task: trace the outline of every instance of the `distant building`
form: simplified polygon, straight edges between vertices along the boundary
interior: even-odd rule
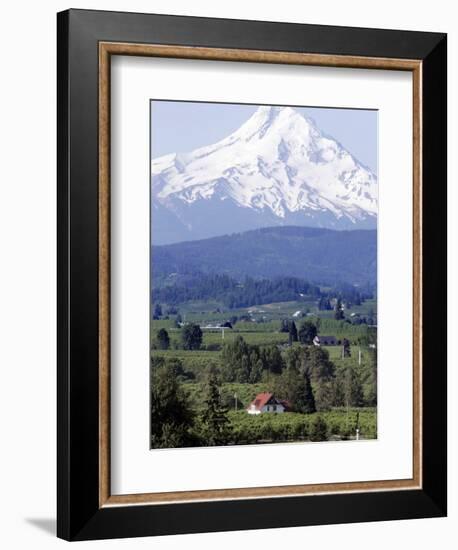
[[[313,339],[313,343],[316,347],[321,345],[326,346],[335,346],[340,344],[340,341],[337,340],[335,336],[328,336],[322,335],[318,336],[318,335]]]
[[[275,413],[277,414],[287,412],[289,408],[287,401],[277,399],[272,393],[266,392],[258,394],[248,407],[246,410],[248,414],[257,415],[264,413]]]

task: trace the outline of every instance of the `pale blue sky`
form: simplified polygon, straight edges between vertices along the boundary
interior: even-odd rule
[[[213,143],[225,137],[241,126],[257,109],[257,105],[168,101],[151,100],[151,116],[154,122],[151,126],[151,153],[153,158],[175,152],[183,153],[191,151],[198,147]],[[298,111],[314,119],[319,128],[325,133],[338,141],[363,164],[377,174],[377,163],[378,115],[377,111],[334,108],[296,107]]]

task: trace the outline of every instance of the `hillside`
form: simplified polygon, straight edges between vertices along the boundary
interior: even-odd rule
[[[377,235],[375,230],[336,231],[327,229],[293,226],[265,228],[201,240],[152,247],[152,267],[154,274],[154,286],[173,274],[172,278],[182,274],[196,273],[228,275],[240,281],[247,277],[271,279],[277,277],[297,277],[315,283],[333,285],[340,283],[346,283],[354,285],[376,285],[377,259]]]

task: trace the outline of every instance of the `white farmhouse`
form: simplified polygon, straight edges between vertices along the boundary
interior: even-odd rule
[[[248,407],[247,410],[248,414],[257,415],[264,413],[275,413],[277,414],[287,412],[288,408],[287,402],[282,400],[277,399],[272,393],[266,392],[258,394]]]

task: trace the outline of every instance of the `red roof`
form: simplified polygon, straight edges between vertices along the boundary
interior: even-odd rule
[[[273,394],[268,392],[262,392],[257,395],[250,405],[254,405],[254,406],[257,410],[261,410],[270,400],[273,396]]]

